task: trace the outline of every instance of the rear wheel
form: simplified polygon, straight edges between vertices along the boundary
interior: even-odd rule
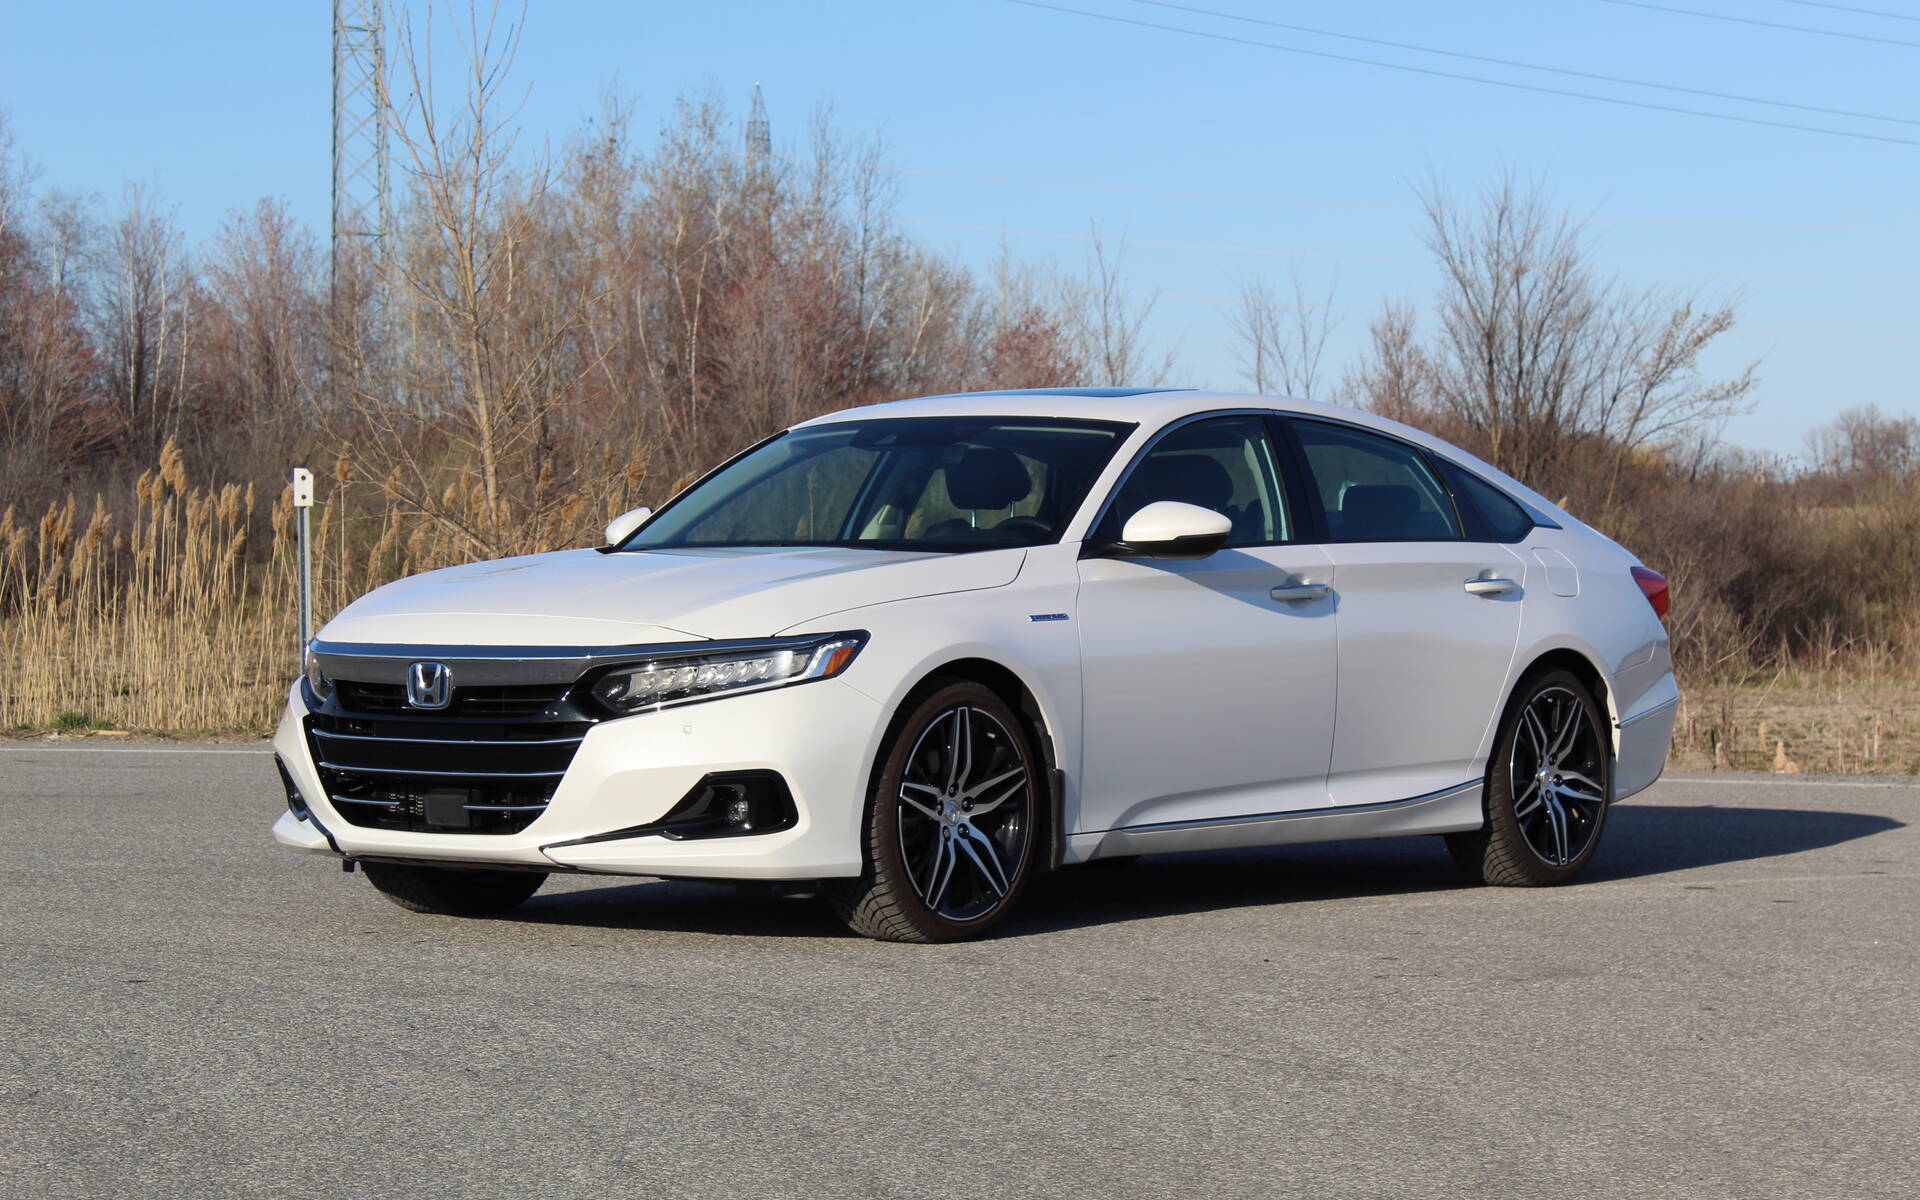
[[[445,868],[374,862],[360,864],[369,882],[386,897],[402,907],[416,912],[457,916],[483,916],[508,912],[532,896],[545,881],[546,872],[534,871]]]
[[[855,932],[883,940],[914,942],[952,941],[981,935],[1012,907],[1034,866],[1041,775],[1030,743],[1017,716],[993,691],[974,682],[957,682],[940,688],[916,704],[884,749],[866,819],[867,872],[858,879],[834,881],[825,889],[829,902]]]
[[[1487,823],[1481,830],[1447,835],[1448,848],[1465,873],[1479,882],[1505,886],[1538,886],[1567,883],[1577,876],[1595,854],[1604,827],[1611,790],[1612,757],[1601,710],[1586,685],[1569,672],[1554,669],[1528,680],[1504,721],[1488,769],[1485,788]]]

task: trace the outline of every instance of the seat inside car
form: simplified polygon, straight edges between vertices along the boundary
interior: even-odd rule
[[[957,463],[944,470],[945,487],[953,507],[974,514],[1006,510],[1028,497],[1033,491],[1033,480],[1021,458],[1009,449],[997,447],[970,447]],[[930,527],[925,536],[932,541],[967,541],[1014,546],[1030,544],[1045,537],[1050,530],[1046,523],[1031,517],[1009,517],[985,528],[965,518],[949,518]]]
[[[1359,540],[1409,540],[1445,538],[1451,533],[1444,518],[1436,512],[1423,510],[1422,496],[1414,487],[1400,485],[1372,485],[1350,484],[1343,492],[1338,513],[1329,513],[1329,523],[1335,536]]]
[[[1241,544],[1263,540],[1265,534],[1264,505],[1257,497],[1244,507],[1233,505],[1234,483],[1227,469],[1212,455],[1197,453],[1160,453],[1147,458],[1127,485],[1120,505],[1121,523],[1148,503],[1169,500],[1191,504],[1223,514],[1233,521],[1232,542]]]

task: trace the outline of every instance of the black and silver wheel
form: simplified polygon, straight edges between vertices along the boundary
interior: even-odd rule
[[[1487,823],[1481,830],[1447,836],[1448,847],[1465,872],[1483,883],[1511,886],[1536,886],[1569,882],[1583,869],[1596,851],[1605,822],[1611,788],[1612,756],[1601,709],[1584,684],[1569,672],[1554,670],[1529,680],[1508,713],[1495,745],[1486,780]]]
[[[867,872],[859,879],[836,882],[826,890],[830,902],[856,932],[888,941],[933,942],[979,936],[1011,907],[1033,867],[1042,777],[1020,719],[995,693],[978,683],[958,682],[937,689],[914,706],[884,749],[867,815]]]
[[[530,898],[544,882],[547,873],[538,871],[444,868],[368,861],[360,864],[369,882],[386,897],[409,911],[452,916],[485,916],[507,912]]]

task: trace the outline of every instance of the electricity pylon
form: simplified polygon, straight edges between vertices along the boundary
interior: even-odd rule
[[[387,75],[381,0],[334,0],[332,29],[333,109],[331,257],[332,282],[337,296],[344,269],[351,264],[363,271],[371,267],[374,279],[382,279],[393,223],[389,176]]]

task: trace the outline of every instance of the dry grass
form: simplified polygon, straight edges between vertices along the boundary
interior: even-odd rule
[[[272,728],[297,665],[294,535],[290,496],[284,492],[261,514],[251,488],[195,485],[187,476],[180,453],[170,445],[137,486],[135,510],[122,520],[97,500],[88,511],[71,496],[30,524],[8,509],[0,520],[0,730],[109,728],[170,733],[264,733]],[[1784,668],[1688,682],[1676,730],[1673,764],[1684,767],[1770,770],[1789,765],[1803,773],[1920,773],[1920,663],[1867,646],[1829,639],[1812,643]],[[466,533],[351,485],[353,472],[343,453],[315,516],[316,617],[320,620],[381,582],[472,557]],[[593,517],[579,504],[532,536],[529,551],[586,542]],[[475,488],[470,475],[452,473],[441,500],[456,513]],[[249,544],[258,529],[268,545]]]
[[[11,509],[0,515],[0,661],[7,681],[0,693],[0,722],[7,726],[104,724],[130,728],[222,731],[262,729],[271,699],[289,677],[295,638],[282,618],[292,589],[284,563],[253,563],[248,553],[248,529],[256,502],[250,488],[195,488],[187,481],[179,454],[170,446],[156,469],[140,477],[137,512],[129,522],[118,522],[98,500],[82,526],[80,506],[70,496],[31,526],[22,526]]]
[[[1687,769],[1784,770],[1808,774],[1920,774],[1920,681],[1907,672],[1880,672],[1839,667],[1816,672],[1784,671],[1750,682],[1705,682],[1685,689],[1669,763]]]
[[[123,520],[97,499],[89,511],[70,496],[30,525],[9,508],[0,521],[0,730],[109,728],[170,733],[263,733],[271,729],[298,666],[295,545],[290,495],[283,491],[262,522],[252,488],[196,485],[188,479],[180,452],[169,444],[156,468],[139,478],[135,511]],[[318,622],[361,593],[389,579],[468,558],[457,536],[386,505],[356,514],[347,488],[334,488],[334,502],[315,508],[315,609]],[[249,542],[264,524],[270,545],[257,551]]]

